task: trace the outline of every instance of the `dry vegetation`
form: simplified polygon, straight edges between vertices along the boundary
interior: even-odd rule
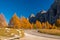
[[[0,28],[0,36],[1,36],[5,37],[3,36],[8,37],[14,37],[16,35],[20,37],[23,37],[24,35],[24,34],[23,30],[16,29],[8,28]]]
[[[56,29],[39,29],[39,32],[42,33],[54,35],[56,35],[60,36],[60,30]]]

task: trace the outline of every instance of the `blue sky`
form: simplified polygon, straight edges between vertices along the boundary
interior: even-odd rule
[[[50,8],[51,4],[55,1],[53,0],[0,0],[0,13],[3,13],[5,17],[7,22],[9,22],[11,18],[14,14],[15,12],[20,18],[21,16],[30,17],[28,16],[32,13],[36,14],[38,12],[42,10],[46,10],[46,11]]]

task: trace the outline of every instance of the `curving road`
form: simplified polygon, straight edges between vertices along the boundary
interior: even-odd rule
[[[21,40],[60,40],[58,39],[49,38],[41,37],[37,36],[25,33],[25,37],[20,39]]]
[[[24,38],[20,38],[20,40],[60,40],[60,36],[55,36],[44,34],[39,34],[34,30],[26,30],[25,33],[25,37]],[[32,34],[33,34],[33,35],[32,36]]]

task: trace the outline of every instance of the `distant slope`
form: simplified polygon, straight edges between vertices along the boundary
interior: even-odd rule
[[[5,18],[3,14],[0,14],[0,27],[4,27],[8,25],[7,24]]]

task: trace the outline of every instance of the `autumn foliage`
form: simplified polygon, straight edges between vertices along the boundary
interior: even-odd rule
[[[24,17],[20,18],[19,19],[15,13],[14,15],[11,19],[9,25],[10,27],[15,28],[19,28],[23,29],[21,28],[26,29],[31,29],[32,27],[29,21],[30,20],[28,20]]]
[[[55,24],[51,25],[48,21],[46,22],[42,22],[42,23],[38,21],[36,21],[36,24],[37,28],[42,29],[56,29],[57,28]]]
[[[42,26],[41,21],[40,23],[37,19],[36,23],[36,27],[39,28],[37,29],[42,28]]]
[[[34,23],[30,23],[29,21],[30,20],[24,17],[18,18],[18,17],[15,13],[14,15],[11,19],[9,23],[9,27],[15,28],[26,29],[52,29],[56,28],[56,25],[55,24],[51,25],[48,21],[44,22],[41,22],[37,20],[36,21],[35,25]],[[60,20],[57,20],[58,23],[60,23]]]
[[[57,27],[60,27],[60,19],[57,19],[56,23],[55,23]]]
[[[15,13],[14,15],[11,19],[9,25],[10,27],[17,28],[21,28],[21,24],[19,19]]]
[[[21,20],[20,21],[22,25],[22,28],[27,29],[31,29],[32,28],[30,23],[29,20],[24,17],[23,17],[19,19]]]

